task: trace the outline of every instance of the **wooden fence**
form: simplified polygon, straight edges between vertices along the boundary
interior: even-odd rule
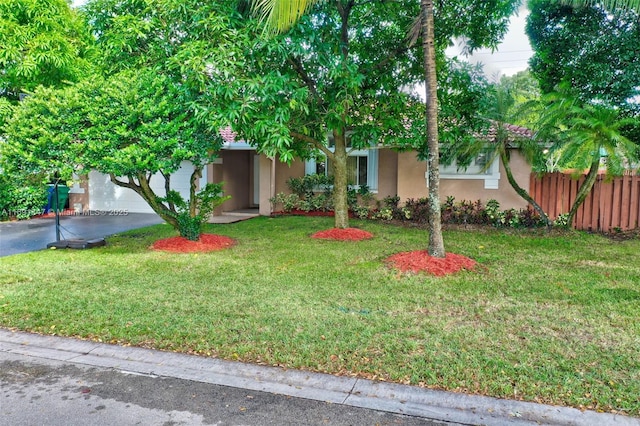
[[[608,179],[603,175],[598,176],[593,188],[578,211],[574,220],[573,227],[577,229],[608,232],[615,229],[626,230],[637,228],[640,221],[640,176],[634,173],[630,173],[624,176]],[[570,175],[559,173],[549,173],[540,178],[532,174],[530,180],[530,194],[549,216],[553,221],[559,214],[568,213],[577,193],[579,187],[586,178],[574,179]]]

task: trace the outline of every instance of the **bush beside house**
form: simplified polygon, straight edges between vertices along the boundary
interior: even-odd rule
[[[457,201],[450,195],[442,205],[442,220],[444,224],[485,225],[512,228],[532,228],[545,226],[544,222],[536,212],[529,208],[501,210],[499,202],[493,199],[485,203],[481,201]],[[399,196],[389,196],[377,201],[366,186],[349,188],[349,206],[351,216],[363,219],[404,222],[425,225],[428,221],[428,198],[407,199],[402,204]],[[282,192],[270,199],[274,210],[290,214],[330,213],[333,209],[331,202],[332,181],[330,176],[318,175],[307,175],[302,177],[289,179],[286,183],[292,193],[287,194]],[[553,225],[563,226],[563,222],[559,221]]]

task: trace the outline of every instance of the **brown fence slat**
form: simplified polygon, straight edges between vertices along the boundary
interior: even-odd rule
[[[614,179],[610,183],[612,187],[612,194],[611,213],[609,225],[610,229],[620,228],[622,216],[622,212],[623,208],[622,206],[623,188],[622,182],[623,176],[618,179]]]
[[[631,180],[631,184],[629,206],[629,228],[632,229],[637,228],[640,221],[640,176],[633,176]]]
[[[621,189],[622,195],[620,200],[621,204],[620,227],[623,229],[630,229],[630,212],[631,206],[630,202],[631,198],[631,185],[632,177],[626,174],[620,178],[622,182]]]
[[[624,173],[626,175],[609,180],[605,180],[603,175],[599,175],[593,188],[577,212],[573,226],[578,229],[609,232],[613,229],[627,230],[637,228],[640,222],[640,176],[632,173]],[[532,175],[530,179],[530,192],[534,200],[539,204],[552,220],[556,219],[559,214],[568,213],[585,178],[573,179],[568,175],[560,173],[551,173],[539,177]]]

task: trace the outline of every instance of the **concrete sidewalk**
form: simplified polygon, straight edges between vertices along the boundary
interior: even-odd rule
[[[302,398],[413,416],[427,419],[472,425],[540,425],[640,425],[640,419],[617,415],[523,402],[437,391],[410,386],[378,382],[362,379],[255,365],[132,347],[125,347],[74,339],[17,332],[0,329],[0,352],[25,355],[34,359],[44,359],[62,361],[79,365],[107,368],[141,374],[175,378]]]

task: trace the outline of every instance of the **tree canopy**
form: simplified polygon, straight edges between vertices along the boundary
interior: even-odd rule
[[[531,12],[528,18],[526,30],[535,53],[530,61],[531,72],[539,81],[543,93],[553,92],[560,83],[570,83],[577,92],[580,99],[630,111],[640,112],[640,87],[638,83],[640,76],[640,21],[637,11],[629,10],[618,10],[613,13],[598,6],[583,7],[571,6],[550,0],[529,1]]]
[[[281,43],[278,48],[270,39],[268,47],[277,65],[262,73],[275,72],[291,86],[282,90],[281,106],[286,102],[298,110],[273,114],[281,119],[274,125],[270,124],[266,116],[260,117],[256,127],[255,112],[246,115],[238,114],[237,130],[249,141],[254,140],[265,149],[275,144],[264,142],[263,127],[281,129],[278,142],[288,159],[301,152],[309,155],[318,150],[337,166],[346,159],[349,149],[360,149],[383,144],[420,149],[426,158],[424,107],[419,95],[411,90],[416,84],[424,82],[423,50],[413,45],[407,38],[407,29],[420,24],[420,4],[412,1],[372,3],[351,1],[317,2],[289,32],[275,39]],[[444,51],[453,36],[466,35],[471,50],[482,45],[494,45],[506,30],[508,19],[517,1],[493,2],[457,3],[437,10],[437,53],[442,71],[446,69]],[[461,99],[457,90],[465,90],[464,86],[444,89],[452,96],[444,98],[445,102]],[[343,222],[336,217],[336,227],[346,227],[346,201]],[[457,81],[453,74],[443,73],[443,81]],[[347,185],[336,175],[336,189]],[[340,192],[334,192],[338,212]],[[260,96],[253,93],[247,93],[245,100]],[[459,117],[463,117],[463,111],[456,111]]]
[[[90,70],[93,53],[92,47],[93,42],[81,16],[71,8],[66,0],[0,0],[0,81],[0,96],[17,101],[20,94],[32,91],[39,85],[50,86],[59,86],[64,83],[77,81]]]
[[[31,97],[19,105],[6,128],[8,137],[3,156],[8,168],[24,173],[41,171],[43,175],[57,171],[69,177],[70,173],[95,169],[110,176],[113,183],[134,190],[164,219],[189,238],[198,238],[201,220],[206,220],[212,208],[222,200],[220,186],[206,186],[197,194],[198,179],[204,166],[213,160],[223,143],[218,130],[228,123],[222,110],[234,95],[229,91],[239,86],[227,84],[243,69],[243,52],[250,38],[235,30],[234,23],[238,18],[231,4],[170,0],[154,2],[95,0],[88,3],[85,8],[102,60],[96,74],[72,86],[57,90],[37,89]],[[183,200],[171,187],[171,174],[178,169],[184,160],[193,165],[189,200]],[[164,193],[155,194],[149,182],[155,175],[164,179]]]

